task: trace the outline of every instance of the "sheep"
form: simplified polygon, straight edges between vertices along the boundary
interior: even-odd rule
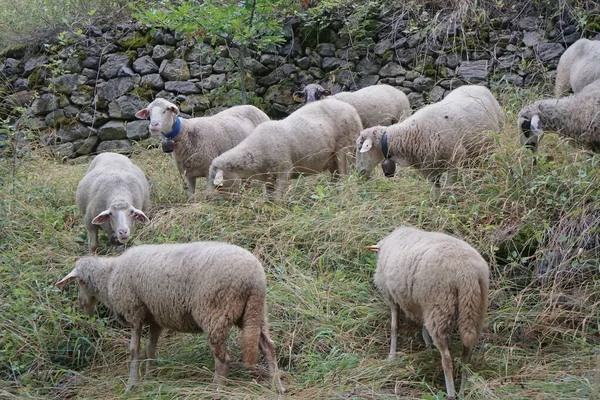
[[[259,348],[265,357],[272,382],[280,392],[284,391],[278,371],[274,344],[269,337],[266,310],[266,279],[264,270],[257,258],[248,251],[232,244],[217,242],[193,242],[184,244],[141,245],[129,249],[117,257],[84,257],[79,259],[70,273],[55,284],[58,288],[76,279],[79,285],[78,299],[80,310],[92,316],[98,302],[102,302],[131,326],[131,339],[130,343],[131,361],[127,391],[131,390],[138,381],[140,337],[143,325],[149,325],[149,337],[146,349],[146,376],[150,373],[158,339],[163,329],[192,333],[204,333],[215,358],[215,369],[214,384],[221,385],[227,376],[230,358],[227,352],[226,343],[230,329],[234,324],[242,329],[241,338],[243,350],[242,360],[249,366],[256,365]]]
[[[152,135],[162,132],[163,136],[174,141],[174,148],[172,154],[178,169],[186,181],[188,198],[193,198],[196,185],[196,179],[200,177],[207,177],[211,161],[220,154],[232,148],[246,138],[258,124],[270,120],[266,114],[254,106],[246,105],[232,107],[213,116],[188,119],[183,119],[178,116],[180,112],[177,106],[164,99],[157,98],[145,108],[136,113],[136,117],[143,119],[150,118],[149,130]],[[207,180],[207,189],[211,184]]]
[[[100,225],[111,239],[125,245],[130,239],[131,231],[136,221],[149,222],[148,218],[143,211],[147,209],[149,202],[149,185],[144,173],[125,156],[117,153],[101,153],[95,157],[89,166],[85,175],[79,183],[76,190],[75,201],[84,218],[84,222],[88,235],[89,252],[94,252],[98,246],[98,232]]]
[[[410,227],[399,227],[375,246],[368,246],[367,250],[378,251],[377,267],[374,276],[374,283],[385,299],[391,310],[391,340],[389,360],[394,360],[396,349],[398,321],[398,308],[402,309],[407,318],[423,325],[422,336],[428,348],[431,344],[432,338],[441,355],[448,399],[456,397],[452,368],[452,358],[448,349],[449,333],[457,327],[463,344],[462,363],[468,364],[483,327],[488,302],[489,270],[487,263],[477,251],[466,242],[440,232],[429,232]],[[463,395],[467,378],[467,371],[463,369],[459,396]]]
[[[555,88],[555,93],[557,98],[567,96],[571,90],[576,94],[589,84],[600,79],[600,41],[594,41],[583,38],[581,38],[567,48],[560,58],[557,69]]]
[[[213,160],[209,177],[216,186],[227,180],[253,177],[267,182],[271,179],[275,179],[275,189],[274,200],[277,202],[281,200],[291,178],[295,178],[300,174],[318,173],[327,169],[335,175],[346,175],[348,171],[348,159],[355,139],[362,128],[359,116],[354,108],[346,103],[331,99],[312,103],[301,108],[283,120],[266,122],[258,126],[251,135],[234,148],[222,154]],[[267,194],[272,196],[272,185],[267,184]]]
[[[424,107],[402,122],[387,127],[377,126],[363,130],[356,142],[356,167],[360,174],[369,177],[374,167],[383,160],[386,176],[392,176],[397,162],[403,167],[412,166],[424,177],[433,183],[432,192],[434,199],[439,198],[440,192],[439,180],[442,174],[447,171],[445,186],[451,185],[457,173],[456,169],[489,152],[492,147],[493,138],[489,131],[499,132],[503,117],[503,113],[497,101],[489,90],[482,86],[469,85],[456,88],[441,101]]]
[[[576,94],[558,99],[547,99],[537,101],[521,110],[518,115],[518,127],[520,143],[536,153],[544,129],[558,132],[563,136],[569,137],[577,140],[582,146],[595,152],[600,152],[600,79],[589,84]]]
[[[340,92],[331,97],[344,102],[353,106],[357,110],[364,128],[367,128],[379,125],[387,126],[400,121],[410,115],[411,110],[408,98],[405,93],[389,85],[377,85],[369,86],[354,92]],[[329,90],[324,89],[321,85],[315,84],[309,84],[304,87],[302,91],[294,92],[294,98],[296,101],[310,103],[321,99],[332,94]]]

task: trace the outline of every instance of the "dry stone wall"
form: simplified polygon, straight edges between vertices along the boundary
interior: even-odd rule
[[[130,23],[107,28],[90,27],[81,35],[66,35],[59,44],[38,49],[34,54],[24,47],[5,48],[0,59],[0,73],[4,78],[0,112],[6,116],[14,113],[14,107],[25,107],[27,112],[13,125],[16,132],[32,132],[60,158],[70,158],[105,151],[129,151],[133,142],[148,140],[147,121],[136,120],[134,113],[156,97],[163,97],[177,103],[185,117],[210,115],[241,102],[237,51],[219,42],[215,45],[163,31],[152,32],[140,24]],[[551,76],[564,49],[581,37],[574,25],[528,16],[493,21],[493,25],[460,32],[456,23],[445,22],[430,30],[411,31],[409,19],[394,21],[394,30],[385,29],[373,35],[373,45],[352,45],[349,40],[336,34],[334,29],[321,32],[318,39],[295,18],[285,28],[286,44],[267,52],[254,52],[243,60],[247,71],[246,82],[250,103],[259,106],[273,118],[283,118],[302,105],[294,103],[292,93],[304,85],[315,82],[331,88],[333,92],[358,89],[380,83],[396,86],[407,93],[413,107],[440,100],[452,89],[466,83],[524,86]],[[5,143],[9,135],[0,133],[0,144]]]

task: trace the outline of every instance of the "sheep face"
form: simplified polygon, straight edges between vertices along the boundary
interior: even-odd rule
[[[156,99],[145,108],[136,113],[136,117],[142,119],[146,119],[150,118],[149,131],[151,134],[168,133],[172,131],[176,121],[176,118],[179,114],[179,110],[177,106],[163,99]]]
[[[109,223],[117,241],[123,244],[127,243],[130,238],[130,234],[136,220],[146,223],[149,222],[148,217],[140,210],[127,203],[118,203],[110,206],[110,208],[97,215],[92,221],[93,224],[100,225],[107,223]]]
[[[302,91],[298,91],[293,94],[294,99],[299,102],[304,102],[309,103],[320,100],[326,97],[331,95],[331,91],[323,88],[321,85],[315,84],[306,85]]]
[[[376,166],[384,160],[384,157],[381,148],[381,137],[385,131],[385,127],[374,127],[362,131],[356,142],[356,168],[360,175],[362,175],[368,178]]]
[[[525,108],[519,113],[518,120],[518,127],[520,143],[534,152],[536,151],[540,138],[543,133],[542,124],[536,110],[529,108]]]
[[[82,269],[83,264],[95,264],[95,259],[87,257],[78,260],[72,271],[62,279],[55,284],[56,287],[60,287],[75,280],[77,281],[79,287],[78,294],[78,302],[80,310],[88,315],[92,315],[99,301],[93,293],[87,286],[83,278]]]

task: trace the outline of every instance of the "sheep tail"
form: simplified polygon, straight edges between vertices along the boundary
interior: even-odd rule
[[[470,347],[474,346],[477,342],[481,333],[487,309],[488,297],[488,280],[480,277],[476,280],[469,280],[459,289],[458,308],[458,320],[459,330],[463,344]]]
[[[241,336],[242,348],[242,356],[243,362],[247,365],[254,365],[258,363],[259,341],[264,322],[266,309],[265,296],[256,293],[252,293],[247,300],[243,318],[243,323]]]

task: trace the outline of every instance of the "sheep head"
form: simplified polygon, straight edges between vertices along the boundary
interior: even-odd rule
[[[362,130],[356,142],[356,168],[360,174],[368,178],[376,166],[384,160],[384,156],[381,147],[381,139],[386,130],[387,127],[379,126],[378,126]]]
[[[293,94],[294,100],[298,102],[304,102],[309,103],[320,100],[326,97],[331,95],[331,91],[327,89],[324,89],[321,85],[317,84],[309,84],[304,87],[301,91],[298,91]]]
[[[520,143],[534,152],[536,151],[540,139],[543,133],[542,127],[542,123],[539,117],[539,110],[532,106],[531,107],[527,107],[521,110],[518,116],[518,127]]]
[[[80,310],[88,315],[92,315],[99,301],[97,297],[89,287],[85,280],[83,271],[87,265],[91,265],[92,268],[97,268],[97,257],[85,257],[78,260],[72,271],[59,281],[55,283],[55,287],[61,287],[66,284],[76,280],[79,286],[78,295],[78,302]]]
[[[176,123],[176,119],[180,112],[176,105],[162,98],[157,98],[144,109],[140,110],[135,114],[138,119],[146,119],[150,118],[149,131],[151,134],[168,133],[172,131]]]
[[[150,221],[147,216],[140,210],[127,203],[116,203],[111,205],[108,209],[98,214],[91,222],[96,225],[101,225],[108,222],[110,225],[115,235],[115,239],[122,244],[129,242],[131,230],[137,220],[138,221],[146,223]]]

